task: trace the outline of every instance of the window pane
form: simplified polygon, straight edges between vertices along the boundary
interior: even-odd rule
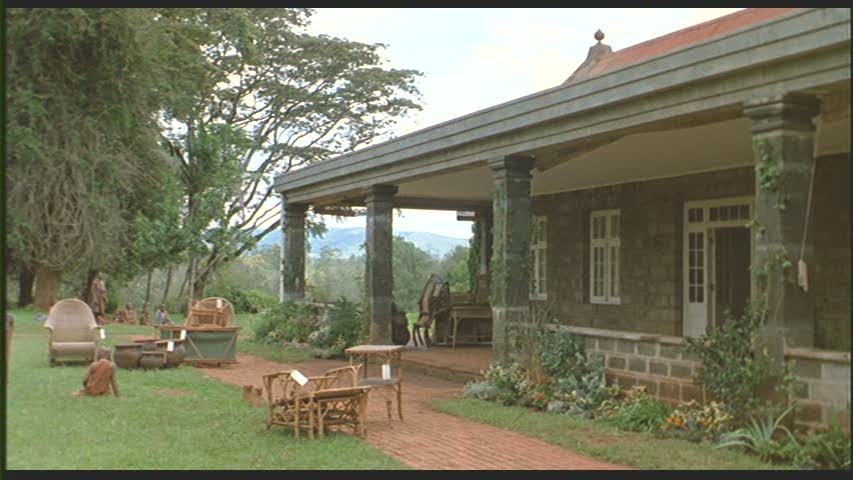
[[[616,298],[614,297],[618,297],[618,249],[614,246],[610,248],[610,296]]]
[[[700,223],[704,221],[704,208],[689,208],[688,211],[688,223]]]
[[[617,214],[610,217],[610,238],[618,238],[620,234],[620,215]]]

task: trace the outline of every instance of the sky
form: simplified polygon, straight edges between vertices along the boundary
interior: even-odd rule
[[[585,60],[589,47],[595,43],[594,32],[599,28],[606,34],[603,42],[616,51],[661,35],[734,12],[738,8],[672,9],[459,9],[422,8],[414,9],[321,9],[315,10],[309,32],[328,35],[366,43],[385,43],[382,55],[388,67],[414,69],[423,72],[417,83],[424,109],[400,121],[393,134],[399,136],[482,109],[559,85]],[[471,223],[456,221],[455,212],[403,210],[394,219],[394,230],[423,231],[459,238],[470,238]],[[325,217],[328,228],[364,227],[365,217],[348,218],[341,222],[332,217]]]

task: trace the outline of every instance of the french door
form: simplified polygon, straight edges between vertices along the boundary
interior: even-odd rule
[[[736,314],[742,310],[744,301],[749,298],[749,222],[752,217],[752,197],[738,197],[685,203],[684,217],[683,280],[683,336],[699,336],[706,333],[709,325],[718,325],[724,316],[724,309]]]

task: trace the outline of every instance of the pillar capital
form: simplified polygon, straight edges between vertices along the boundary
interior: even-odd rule
[[[287,216],[304,216],[309,208],[309,204],[292,203],[288,203],[285,198],[283,202],[283,210]]]
[[[813,132],[815,128],[812,119],[820,113],[820,100],[811,95],[790,93],[792,94],[779,95],[754,99],[744,103],[744,114],[752,119],[752,132],[756,134],[779,130],[783,130],[803,132]]]
[[[398,187],[394,185],[375,185],[368,187],[365,191],[367,202],[379,201],[390,201],[394,195],[398,192]]]
[[[535,164],[535,160],[532,156],[516,155],[508,155],[502,157],[496,158],[488,161],[489,167],[496,173],[504,172],[512,174],[523,175],[529,176]]]

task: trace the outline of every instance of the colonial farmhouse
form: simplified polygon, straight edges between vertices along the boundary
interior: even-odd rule
[[[487,284],[492,312],[492,342],[495,359],[509,359],[517,348],[516,336],[532,321],[531,304],[546,309],[550,324],[584,337],[588,353],[603,357],[612,380],[624,385],[640,384],[662,399],[680,402],[705,395],[690,381],[699,364],[683,352],[684,337],[698,336],[743,312],[750,299],[766,301],[765,344],[776,363],[795,361],[803,424],[849,423],[851,327],[850,10],[838,8],[777,8],[744,10],[614,52],[599,31],[585,61],[562,84],[278,177],[273,188],[283,197],[283,300],[304,298],[305,218],[308,209],[319,212],[342,207],[366,207],[366,274],[372,344],[391,344],[393,208],[474,211],[482,232],[482,286]]]

